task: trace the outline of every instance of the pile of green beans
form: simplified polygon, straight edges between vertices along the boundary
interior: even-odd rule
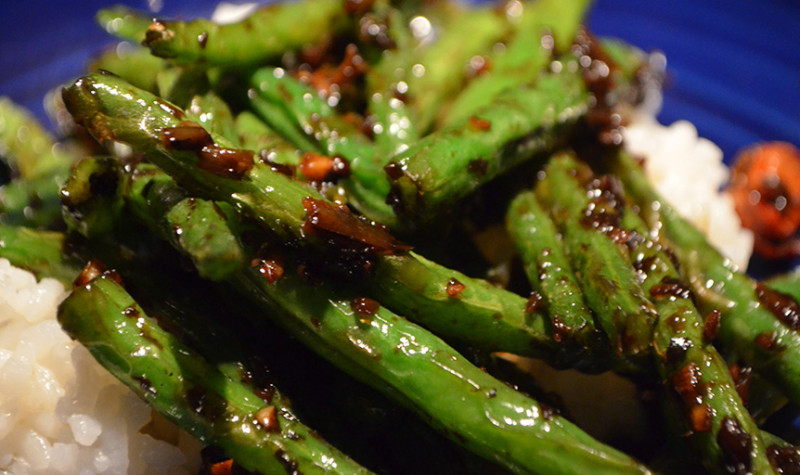
[[[301,0],[264,7],[239,23],[220,25],[201,19],[185,22],[156,20],[121,6],[100,11],[97,22],[136,46],[122,59],[114,51],[98,57],[87,74],[63,88],[63,104],[74,122],[61,144],[93,143],[89,146],[59,146],[32,118],[5,99],[0,102],[0,148],[12,178],[0,188],[0,257],[73,288],[57,314],[63,329],[157,411],[244,470],[265,473],[636,473],[703,471],[714,473],[798,473],[800,451],[763,427],[763,420],[780,408],[800,404],[800,306],[790,295],[790,279],[758,284],[734,268],[651,188],[638,164],[622,150],[612,118],[631,109],[648,73],[646,55],[622,42],[595,39],[581,24],[589,1],[513,0],[475,7],[452,1]],[[650,399],[661,446],[632,454],[586,433],[547,394],[525,393],[503,379],[509,372],[496,355],[536,358],[555,368],[595,373],[613,371],[633,381]],[[478,236],[490,230],[512,249],[501,264],[525,270],[498,279]],[[370,455],[382,441],[388,441],[387,455]],[[23,126],[33,134],[27,142],[15,139]]]

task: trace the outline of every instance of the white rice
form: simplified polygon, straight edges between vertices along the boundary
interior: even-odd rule
[[[669,126],[662,125],[650,114],[636,114],[624,131],[625,146],[629,152],[645,159],[645,170],[650,181],[665,199],[679,212],[707,234],[710,241],[740,269],[746,269],[752,252],[753,238],[752,232],[743,228],[734,208],[731,195],[719,191],[729,180],[729,171],[724,163],[722,150],[709,140],[699,137],[696,128],[688,121],[678,121]]]
[[[66,294],[62,285],[51,278],[37,283],[33,275],[10,265],[7,259],[0,259],[0,474],[165,474],[198,473],[200,444],[172,425],[159,433],[160,440],[142,432],[153,424],[149,407],[99,365],[84,347],[71,340],[61,329],[56,320],[56,307]]]

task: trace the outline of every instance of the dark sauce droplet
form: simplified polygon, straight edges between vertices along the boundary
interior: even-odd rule
[[[391,235],[386,228],[355,215],[345,206],[341,206],[322,200],[306,197],[303,201],[303,205],[307,213],[307,218],[301,229],[308,235],[314,235],[329,240],[340,248],[358,250],[379,255],[392,255],[409,251],[411,247],[400,242]]]
[[[777,445],[772,445],[767,448],[767,457],[770,463],[776,470],[779,474],[788,475],[800,475],[800,453],[795,447],[789,446],[781,447]]]
[[[776,334],[770,331],[766,331],[761,333],[756,336],[755,341],[756,345],[765,350],[769,351],[774,349],[777,341]]]
[[[373,316],[377,313],[380,308],[380,304],[376,301],[372,299],[365,297],[357,297],[352,300],[350,304],[353,311],[361,317],[369,318]]]
[[[679,280],[669,277],[665,277],[656,285],[650,288],[649,292],[650,296],[657,300],[672,298],[689,299],[691,296],[691,292],[688,286]]]
[[[689,363],[676,372],[672,378],[673,387],[680,396],[683,403],[693,431],[698,432],[706,432],[711,430],[711,408],[704,401],[702,390],[700,369],[693,363]]]
[[[542,295],[536,291],[532,291],[530,294],[525,307],[525,313],[530,314],[535,312],[541,308],[544,303],[544,299]]]
[[[716,337],[718,333],[720,325],[721,313],[718,309],[714,309],[708,315],[705,320],[703,331],[703,338],[705,343],[711,343]]]
[[[226,178],[241,179],[254,165],[254,153],[248,150],[239,150],[224,148],[214,143],[213,139],[208,132],[195,122],[185,121],[175,127],[161,129],[161,141],[168,150],[189,151],[194,152],[198,158],[197,166],[204,171]]]
[[[800,330],[800,304],[791,296],[771,289],[759,282],[756,286],[756,294],[759,302],[763,305],[785,325],[795,331]]]
[[[751,472],[752,461],[751,457],[752,441],[750,435],[744,431],[736,420],[726,416],[723,420],[717,436],[717,441],[722,451],[726,461],[726,467],[729,473],[743,474]]]
[[[277,410],[272,404],[257,411],[254,417],[256,422],[260,428],[267,432],[280,432],[280,427]]]
[[[256,268],[261,275],[265,277],[270,285],[274,284],[279,279],[283,276],[285,271],[283,258],[281,254],[273,252],[263,256],[258,256],[251,261],[251,267]]]
[[[384,170],[388,176],[392,181],[396,180],[402,177],[404,174],[402,167],[399,163],[393,161],[387,164],[384,168]]]

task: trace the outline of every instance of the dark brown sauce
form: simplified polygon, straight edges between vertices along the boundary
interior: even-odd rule
[[[525,307],[525,313],[530,314],[536,312],[544,303],[544,298],[539,292],[533,291],[530,294]]]
[[[770,445],[767,449],[767,457],[771,465],[776,469],[777,473],[784,475],[800,475],[800,453],[795,447],[789,446],[781,447],[777,445]]]
[[[447,284],[446,291],[447,295],[451,298],[455,298],[459,296],[466,288],[466,286],[455,278],[451,278]]]
[[[350,303],[351,309],[357,314],[362,317],[370,318],[376,314],[380,308],[380,303],[372,299],[365,297],[358,297],[353,299]]]
[[[251,262],[251,267],[257,268],[259,273],[266,278],[269,284],[272,285],[284,275],[285,270],[283,256],[279,253],[275,252],[271,252],[262,257],[256,257]]]
[[[588,125],[596,130],[599,142],[604,145],[620,145],[622,141],[622,134],[620,128],[623,124],[621,116],[613,111],[616,101],[613,93],[616,87],[612,72],[618,68],[606,54],[599,42],[586,30],[582,30],[575,39],[572,48],[572,52],[578,59],[585,84],[595,100],[587,116]]]
[[[746,407],[749,399],[749,393],[750,383],[752,379],[752,367],[743,367],[737,364],[733,364],[729,369],[737,392]]]
[[[280,432],[280,427],[277,410],[274,405],[269,405],[256,412],[255,416],[255,420],[260,428],[267,432],[271,432],[275,433]]]
[[[184,397],[192,410],[197,414],[201,414],[203,411],[206,394],[205,388],[198,386],[193,386],[184,393]]]
[[[100,261],[96,259],[90,259],[85,265],[80,273],[73,282],[73,288],[77,289],[86,285],[91,281],[101,275],[106,269],[105,265]]]
[[[720,327],[721,312],[717,309],[713,309],[706,318],[704,323],[703,332],[703,338],[705,343],[711,343],[715,339]]]
[[[685,356],[689,349],[693,347],[691,340],[684,338],[672,338],[666,350],[666,358],[669,363],[674,364],[682,362],[685,358]]]
[[[689,299],[691,296],[691,292],[690,288],[678,279],[668,277],[664,277],[658,284],[650,288],[649,292],[650,296],[656,300],[661,300],[667,298],[672,298]]]
[[[197,36],[198,43],[201,49],[205,49],[207,44],[208,38],[208,33],[206,32],[202,32]]]
[[[744,431],[736,420],[726,416],[723,420],[717,436],[717,441],[725,458],[728,473],[744,474],[751,473],[752,460],[751,459],[752,441],[750,435]]]
[[[390,180],[396,180],[402,177],[404,174],[402,167],[399,163],[392,161],[387,164],[384,168],[384,172],[385,171]]]
[[[564,343],[568,340],[570,336],[571,329],[558,315],[552,316],[552,326],[553,338],[555,342],[560,343]]]
[[[701,372],[697,365],[693,363],[689,363],[676,372],[672,378],[672,383],[674,388],[680,396],[692,426],[692,430],[696,432],[704,432],[711,429],[711,411],[707,404],[704,403],[704,396],[702,391],[701,378]]]
[[[317,236],[329,240],[333,244],[341,248],[358,250],[379,255],[394,255],[406,252],[412,248],[395,239],[384,227],[355,215],[345,206],[339,206],[323,200],[306,197],[303,201],[303,205],[307,213],[307,218],[302,227],[304,233]]]
[[[213,139],[208,132],[196,123],[187,121],[181,123],[178,127],[164,128],[161,132],[161,141],[167,149],[194,152],[198,158],[198,167],[205,171],[225,178],[240,179],[254,166],[254,152],[247,150],[238,150],[221,147],[214,143]]]
[[[481,158],[470,161],[467,167],[468,171],[473,174],[479,177],[485,177],[487,173],[488,169],[489,162],[484,159]]]
[[[765,350],[770,351],[774,349],[777,342],[777,338],[774,332],[768,331],[764,331],[756,336],[755,341],[756,345]]]
[[[760,283],[756,283],[756,295],[760,303],[763,305],[785,325],[795,331],[800,330],[800,306],[796,300],[791,296],[771,289]]]

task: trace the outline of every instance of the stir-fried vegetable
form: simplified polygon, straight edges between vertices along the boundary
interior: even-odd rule
[[[651,454],[629,454],[592,438],[562,413],[499,379],[506,372],[492,362],[496,351],[537,358],[552,366],[592,372],[615,371],[658,396],[662,428],[673,432],[667,439],[692,451],[670,461],[719,473],[792,473],[800,469],[800,452],[756,424],[786,399],[800,404],[800,303],[730,268],[704,236],[682,220],[650,187],[638,165],[620,150],[619,124],[639,94],[638,73],[648,66],[642,53],[620,42],[598,41],[580,24],[588,2],[542,0],[473,7],[447,1],[311,0],[266,6],[238,24],[221,26],[202,19],[185,22],[153,20],[126,8],[103,9],[97,18],[117,35],[144,43],[123,61],[107,53],[95,62],[97,68],[63,89],[63,100],[74,121],[97,142],[82,156],[64,152],[7,101],[0,104],[0,149],[12,174],[0,191],[0,255],[33,272],[77,284],[58,312],[62,326],[116,376],[162,414],[226,456],[211,472],[237,466],[266,473],[281,471],[353,473],[393,471],[372,459],[351,459],[299,421],[277,382],[266,391],[253,385],[252,344],[269,333],[272,344],[295,339],[340,370],[376,390],[442,435],[419,431],[452,465],[434,470],[531,473],[650,473]],[[479,233],[466,227],[506,230],[529,282],[510,273],[498,284],[472,247]],[[198,273],[178,291],[163,277],[147,279],[145,269],[178,255]],[[230,322],[201,304],[231,293],[238,295]],[[37,144],[15,140],[22,123],[36,134]],[[474,209],[489,209],[478,220],[465,220]],[[754,370],[751,400],[747,377]],[[245,335],[234,322],[248,322]]]

